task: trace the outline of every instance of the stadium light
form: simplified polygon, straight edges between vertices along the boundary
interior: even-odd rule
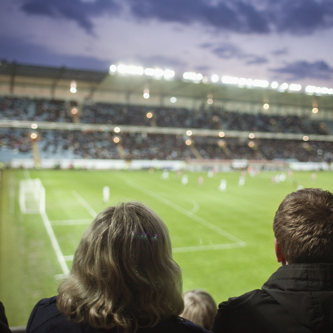
[[[192,141],[189,139],[188,138],[185,142],[186,145],[188,146],[192,144]]]
[[[111,65],[110,65],[109,69],[109,73],[112,74],[116,73],[117,69],[117,66],[113,64]]]
[[[303,136],[303,141],[308,141],[309,139],[309,137],[307,136]]]
[[[192,131],[191,130],[187,130],[186,133],[187,136],[191,136],[192,135]]]
[[[254,139],[255,138],[255,134],[254,133],[250,133],[249,136],[250,139]]]
[[[74,81],[71,81],[70,88],[70,92],[74,94],[75,93],[77,92],[77,88],[76,81],[72,80]]]
[[[277,89],[279,85],[278,82],[274,81],[271,83],[271,88],[273,89]]]
[[[220,147],[224,147],[226,145],[224,140],[220,140],[219,139],[218,144]]]
[[[289,91],[292,91],[297,92],[301,90],[302,88],[303,87],[299,84],[290,84],[289,89]]]
[[[329,95],[333,95],[333,90],[332,88],[322,87],[312,86],[308,86],[305,88],[305,92],[308,94],[314,94],[321,95],[325,94]]]
[[[39,126],[35,123],[31,124],[31,126],[32,129],[37,129],[38,127]]]
[[[314,113],[314,114],[318,113],[318,108],[317,107],[313,107],[312,109],[312,113]]]
[[[218,75],[214,74],[211,76],[211,80],[213,83],[217,83],[219,79]]]
[[[150,95],[149,90],[148,88],[145,88],[143,93],[143,97],[146,99],[149,99]]]
[[[219,137],[225,137],[225,133],[222,131],[223,132],[219,132]]]
[[[115,127],[114,130],[115,133],[119,133],[121,131],[119,127]]]
[[[170,102],[174,104],[175,103],[177,102],[177,98],[175,97],[171,97],[170,100]]]
[[[195,83],[199,83],[203,79],[203,75],[200,73],[190,72],[186,72],[184,73],[183,74],[183,79],[187,80],[192,81]]]
[[[164,70],[164,78],[166,79],[170,79],[174,78],[175,74],[175,71],[169,69],[165,69],[167,70]]]
[[[267,110],[269,109],[270,105],[267,103],[266,102],[263,106],[264,109]]]
[[[288,89],[289,85],[288,83],[284,83],[279,86],[279,91],[282,92],[286,91]]]

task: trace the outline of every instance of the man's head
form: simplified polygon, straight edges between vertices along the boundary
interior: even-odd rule
[[[274,220],[273,227],[277,243],[276,250],[278,261],[284,262],[285,260],[288,264],[297,263],[333,263],[333,193],[319,189],[308,188],[293,192],[286,196],[280,205],[276,213]]]

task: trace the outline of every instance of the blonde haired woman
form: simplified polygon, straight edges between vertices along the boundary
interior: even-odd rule
[[[208,332],[189,321],[178,316],[183,310],[182,285],[181,272],[179,267],[172,257],[170,237],[166,226],[156,213],[140,202],[127,202],[114,207],[110,207],[99,213],[84,234],[74,256],[73,265],[70,275],[58,288],[59,296],[41,300],[32,311],[27,327],[26,333],[62,332],[105,332],[116,333],[145,332],[149,333],[166,332]]]

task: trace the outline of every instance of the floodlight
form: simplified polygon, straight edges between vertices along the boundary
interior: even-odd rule
[[[225,133],[223,132],[219,132],[219,137],[224,137],[225,135]]]
[[[254,84],[252,85],[256,87],[267,88],[269,86],[269,82],[266,80],[262,80],[254,79],[252,84]]]
[[[214,83],[218,82],[219,78],[218,75],[214,74],[211,76],[211,81]]]
[[[155,72],[154,75],[156,78],[160,78],[164,75],[164,71],[163,70],[159,68],[155,68]]]
[[[291,91],[297,91],[297,92],[301,90],[302,88],[303,87],[299,84],[290,84],[289,89]]]
[[[167,69],[164,71],[164,78],[166,79],[170,79],[174,77],[175,76],[175,72],[173,70]]]
[[[271,88],[274,89],[278,88],[279,85],[278,82],[274,81],[271,83]]]
[[[192,135],[192,131],[191,130],[187,130],[186,133],[187,136],[191,136]]]
[[[72,93],[76,93],[77,92],[77,88],[76,81],[72,80],[74,81],[71,81],[70,88],[70,92]]]
[[[110,65],[109,69],[109,73],[112,74],[116,72],[117,70],[117,66],[113,64],[111,65]]]
[[[230,84],[238,84],[239,80],[237,77],[225,76],[223,76],[221,80],[223,82],[221,83]]]
[[[284,91],[288,89],[289,85],[288,83],[284,83],[280,85],[279,89],[280,91]]]
[[[156,71],[152,68],[147,68],[144,70],[144,74],[148,76],[154,76],[155,72]]]

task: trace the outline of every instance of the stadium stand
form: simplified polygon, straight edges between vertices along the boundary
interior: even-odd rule
[[[113,132],[86,130],[39,130],[39,144],[40,158],[64,158],[73,159],[77,158],[94,159],[151,159],[173,160],[202,159],[236,159],[269,160],[281,159],[298,161],[327,162],[332,161],[332,149],[333,143],[316,141],[262,139],[249,140],[246,136],[220,139],[207,136],[191,136],[191,147],[185,144],[186,137],[182,135],[147,133],[140,130],[144,127],[184,128],[247,132],[251,131],[256,132],[327,135],[332,128],[332,124],[289,115],[285,116],[257,114],[249,114],[225,111],[221,108],[212,107],[197,111],[184,108],[151,107],[147,106],[100,103],[88,103],[82,105],[79,120],[82,124],[101,124],[130,125],[135,126],[135,131],[117,135]],[[0,97],[0,120],[7,121],[29,121],[72,124],[73,118],[70,113],[71,103],[60,100],[35,99],[12,97]],[[31,129],[25,128],[8,128],[3,124],[0,133],[1,161],[7,161],[13,158],[32,158],[32,146],[30,136]],[[151,113],[152,118],[147,118],[147,112]],[[119,142],[114,142],[115,136]]]

